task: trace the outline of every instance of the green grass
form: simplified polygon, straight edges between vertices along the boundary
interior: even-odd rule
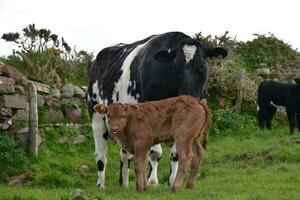
[[[47,139],[38,158],[30,158],[30,164],[27,168],[36,174],[33,179],[28,182],[23,186],[13,186],[0,185],[0,199],[18,199],[22,200],[41,199],[83,199],[87,196],[91,199],[204,199],[252,200],[283,199],[289,200],[300,199],[300,139],[298,135],[292,137],[288,135],[288,127],[275,127],[275,131],[261,131],[256,128],[243,128],[234,133],[229,130],[210,136],[210,140],[203,164],[199,172],[195,188],[191,190],[186,190],[183,184],[178,193],[172,195],[167,184],[169,173],[169,161],[167,148],[163,145],[164,153],[159,168],[159,178],[161,185],[156,188],[150,188],[145,192],[140,194],[135,191],[135,176],[132,169],[130,173],[130,183],[129,188],[122,188],[118,186],[119,164],[119,147],[109,142],[108,164],[106,174],[106,189],[101,191],[95,186],[97,170],[93,155],[94,147],[92,134],[89,128],[87,135],[87,142],[81,145],[63,144],[58,143],[59,136],[63,134],[63,129],[46,131]],[[88,165],[91,169],[86,173],[80,173],[79,169],[82,164]],[[81,195],[76,198],[71,198],[80,187]]]

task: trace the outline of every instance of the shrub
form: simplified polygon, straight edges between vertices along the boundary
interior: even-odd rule
[[[28,157],[27,159],[26,154],[23,147],[13,138],[7,134],[2,134],[1,132],[0,137],[0,182],[6,182],[9,175],[16,173],[19,171],[24,170],[24,169],[28,162]]]
[[[219,134],[227,130],[235,130],[235,131],[241,128],[240,123],[239,116],[231,110],[215,110],[217,111],[213,111],[213,120],[212,133]]]

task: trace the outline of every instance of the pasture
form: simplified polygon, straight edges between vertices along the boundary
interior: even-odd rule
[[[253,200],[268,199],[272,200],[277,199],[300,199],[300,138],[298,133],[291,137],[288,132],[287,125],[283,126],[276,122],[273,131],[260,131],[253,122],[238,130],[230,129],[220,133],[212,133],[201,169],[198,175],[195,189],[187,190],[182,186],[177,194],[171,193],[167,182],[170,168],[168,150],[164,144],[164,152],[159,167],[159,176],[160,186],[156,188],[150,188],[142,194],[135,192],[135,176],[131,165],[129,188],[121,188],[118,183],[119,173],[119,146],[109,142],[108,166],[106,172],[106,188],[102,192],[96,188],[96,177],[97,169],[93,154],[94,150],[94,144],[91,130],[87,131],[87,142],[78,146],[70,143],[60,144],[57,137],[65,133],[64,129],[54,129],[46,131],[47,139],[43,145],[40,156],[36,158],[31,158],[27,170],[34,172],[35,176],[22,186],[14,186],[0,185],[0,199],[9,200],[15,199],[22,200],[45,199],[53,200],[58,199],[208,199]],[[86,165],[90,168],[85,173],[79,170],[81,165]]]

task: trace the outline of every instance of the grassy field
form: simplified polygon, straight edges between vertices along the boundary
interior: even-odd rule
[[[58,141],[59,136],[64,134],[64,130],[54,130],[46,131],[47,139],[38,158],[31,158],[27,168],[35,173],[34,178],[22,186],[12,186],[0,185],[0,199],[28,200],[37,199],[131,199],[205,199],[252,200],[281,199],[291,200],[300,199],[300,139],[299,134],[292,137],[288,135],[288,127],[277,127],[273,132],[261,131],[256,128],[246,128],[236,131],[227,131],[221,134],[210,136],[210,140],[203,164],[198,176],[196,186],[193,190],[186,190],[183,185],[179,192],[175,194],[171,193],[167,183],[169,172],[169,157],[167,149],[164,145],[164,153],[159,166],[159,178],[161,185],[156,188],[150,188],[145,192],[140,194],[135,191],[135,176],[132,169],[130,173],[130,188],[120,188],[118,184],[119,166],[119,147],[109,142],[109,154],[106,178],[106,189],[101,191],[95,187],[97,172],[93,154],[94,145],[91,130],[87,134],[87,142],[79,146],[69,143],[61,145]],[[89,166],[90,170],[84,174],[78,170],[82,164]]]

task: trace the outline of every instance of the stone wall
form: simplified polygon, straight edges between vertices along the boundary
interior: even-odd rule
[[[10,66],[0,64],[0,134],[5,132],[13,135],[20,139],[22,143],[24,143],[27,147],[28,137],[29,104],[28,89],[27,85],[28,81],[19,71]],[[86,106],[85,102],[86,90],[78,86],[73,85],[69,83],[60,88],[50,88],[49,92],[38,91],[38,93],[39,127],[54,127],[53,124],[79,124],[71,127],[80,128],[80,124],[83,123],[83,112],[86,112]],[[39,129],[40,141],[41,143],[44,137],[43,130]]]

